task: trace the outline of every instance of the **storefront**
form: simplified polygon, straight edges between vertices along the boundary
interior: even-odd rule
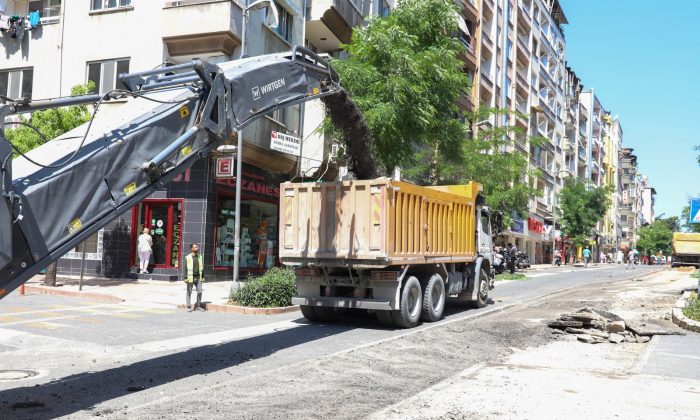
[[[279,211],[279,185],[282,181],[281,177],[248,165],[244,165],[241,200],[241,231],[240,270],[243,275],[261,273],[270,268],[279,265],[277,255]],[[216,179],[216,200],[213,266],[215,270],[231,270],[234,262],[235,192],[235,179]]]
[[[95,247],[87,250],[86,276],[133,278],[148,278],[173,281],[180,279],[183,259],[190,250],[190,244],[198,243],[205,260],[205,275],[211,280],[229,280],[232,276],[234,245],[235,209],[235,179],[217,178],[214,172],[214,157],[197,162],[160,191],[156,192],[118,219],[108,224],[95,238]],[[259,274],[278,264],[279,184],[287,179],[284,175],[271,172],[243,163],[241,221],[241,248],[240,271],[242,277]],[[136,241],[145,228],[149,229],[153,244],[147,275],[138,275],[139,260]],[[80,254],[77,249],[60,260],[58,269],[60,275],[80,275]]]
[[[544,254],[545,252],[543,240],[543,235],[545,232],[544,222],[539,218],[531,216],[528,219],[528,240],[532,243],[532,247],[534,250],[534,255],[530,255],[531,263],[536,264],[542,264],[544,261]],[[547,248],[552,252],[551,251],[551,247]]]

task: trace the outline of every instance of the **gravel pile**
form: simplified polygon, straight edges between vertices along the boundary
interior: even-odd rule
[[[562,314],[557,320],[551,321],[546,325],[553,330],[552,334],[571,334],[575,335],[579,341],[592,344],[603,343],[611,343],[616,344],[624,342],[631,343],[646,343],[651,339],[651,335],[643,335],[633,331],[621,317],[609,312],[588,307],[584,307],[572,313]]]

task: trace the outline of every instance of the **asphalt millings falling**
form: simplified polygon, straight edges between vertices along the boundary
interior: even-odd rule
[[[379,169],[371,147],[372,143],[370,131],[360,110],[344,90],[339,93],[322,98],[329,116],[334,125],[343,133],[342,141],[346,145],[350,169],[359,180],[373,179],[379,177]]]

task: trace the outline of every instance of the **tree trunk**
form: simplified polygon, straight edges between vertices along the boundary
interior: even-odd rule
[[[56,277],[57,263],[55,262],[50,264],[47,268],[45,276],[44,285],[47,286],[51,286],[55,287],[56,285]]]

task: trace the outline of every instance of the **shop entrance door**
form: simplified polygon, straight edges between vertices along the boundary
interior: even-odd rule
[[[158,268],[179,268],[179,257],[181,241],[181,211],[182,205],[180,201],[155,200],[146,200],[137,207],[137,236],[143,232],[144,227],[149,228],[153,243],[152,249],[151,266]],[[136,245],[134,242],[134,249]]]

